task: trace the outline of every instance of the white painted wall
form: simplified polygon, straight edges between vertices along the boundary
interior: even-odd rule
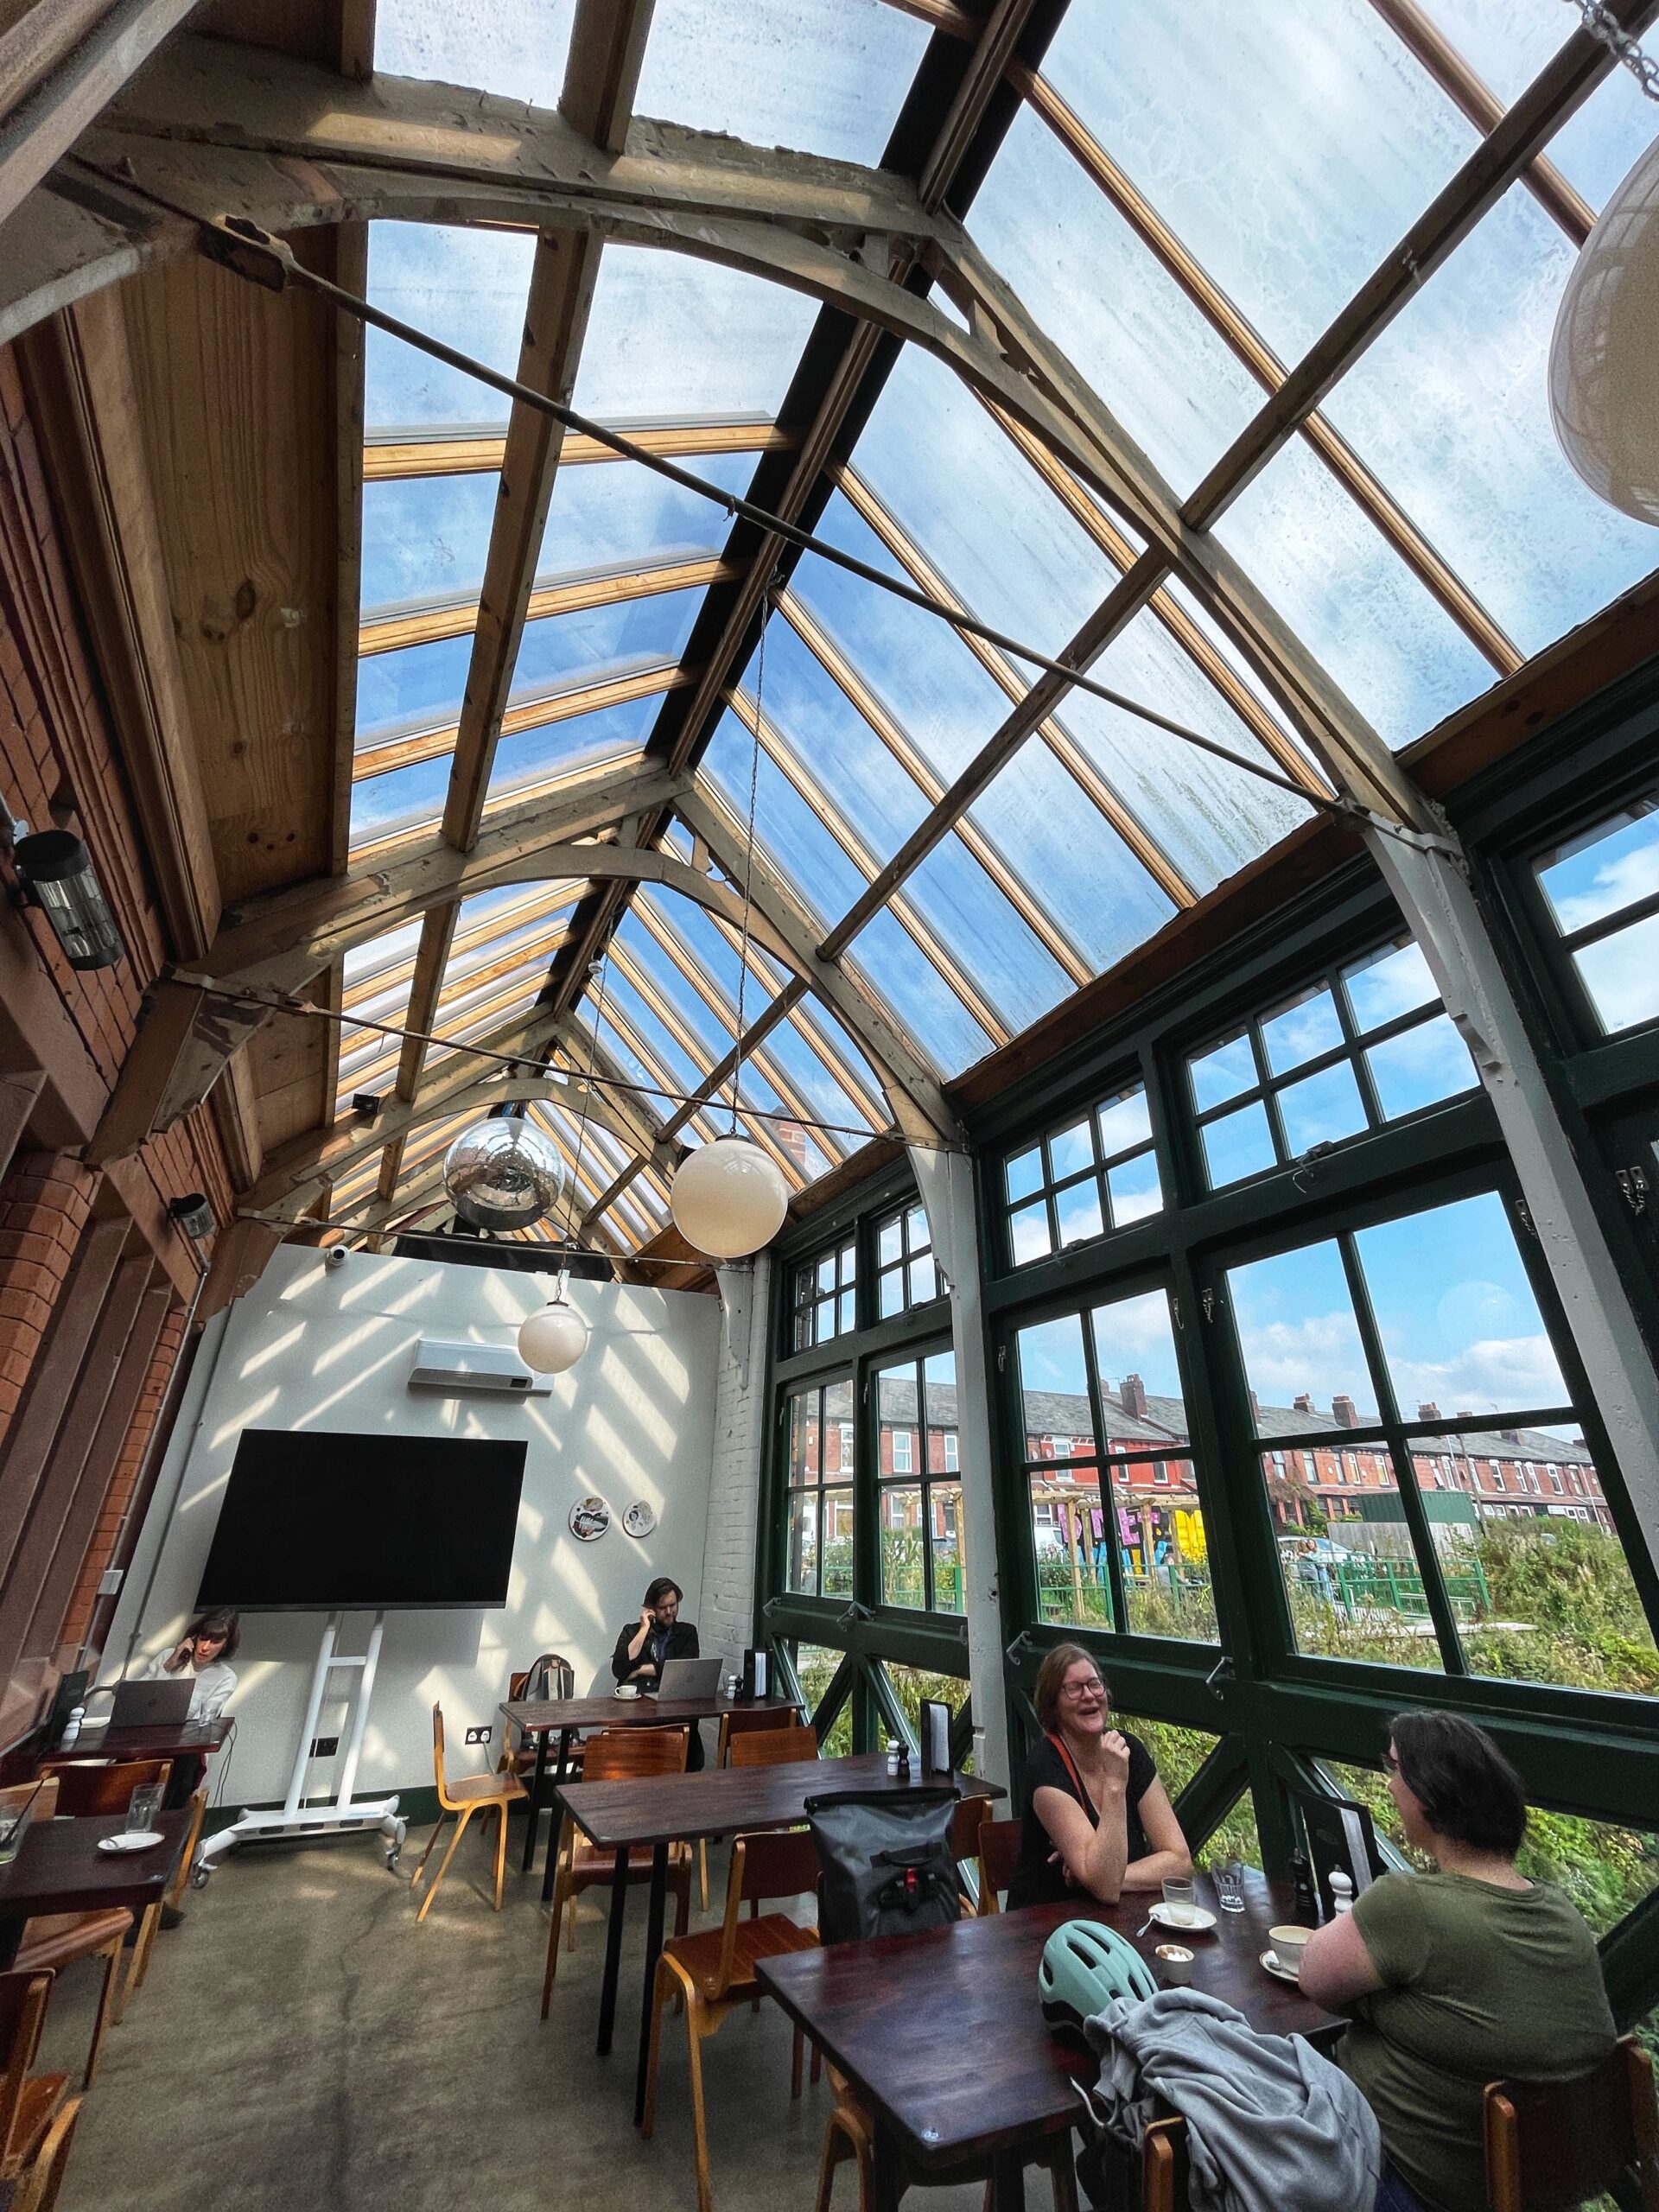
[[[607,1664],[617,1630],[637,1613],[646,1582],[668,1573],[684,1588],[686,1618],[699,1620],[721,1321],[719,1302],[707,1296],[573,1281],[568,1293],[593,1329],[588,1353],[543,1398],[446,1397],[406,1388],[416,1344],[423,1336],[512,1346],[520,1321],[550,1295],[551,1278],[356,1253],[331,1270],[315,1249],[282,1248],[253,1291],[232,1307],[203,1389],[183,1410],[112,1627],[99,1680],[118,1679],[132,1643],[132,1674],[176,1639],[191,1610],[238,1438],[245,1427],[310,1429],[525,1440],[529,1446],[508,1604],[492,1611],[390,1613],[356,1794],[365,1796],[432,1783],[430,1706],[443,1702],[452,1771],[479,1770],[495,1763],[508,1673],[547,1649],[571,1657],[582,1692]],[[239,1722],[226,1803],[267,1802],[285,1794],[323,1615],[245,1615],[232,1711]],[[594,1491],[613,1507],[612,1528],[594,1543],[577,1543],[566,1525],[571,1504]],[[655,1533],[639,1541],[622,1531],[621,1513],[639,1497],[658,1515]],[[490,1753],[462,1749],[466,1726],[490,1721],[496,1730]],[[362,1650],[371,1617],[347,1615],[340,1649]],[[340,1700],[326,1706],[318,1733],[334,1733],[345,1715]],[[333,1763],[315,1763],[311,1791],[328,1795]]]

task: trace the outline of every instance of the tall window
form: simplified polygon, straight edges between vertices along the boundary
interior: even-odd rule
[[[1413,940],[1395,939],[1273,1005],[1187,1060],[1187,1078],[1208,1185],[1217,1190],[1379,1127],[1475,1087],[1478,1079],[1470,1054],[1440,1003],[1426,963]]]
[[[957,1382],[954,1355],[948,1351],[881,1367],[874,1376],[878,1412],[881,1599],[886,1605],[957,1614],[964,1611],[961,1487],[957,1473]]]
[[[856,1325],[856,1241],[849,1240],[796,1267],[791,1281],[791,1348],[798,1352],[854,1331]]]
[[[789,1393],[785,1403],[787,1459],[785,1589],[799,1594],[843,1597],[852,1595],[855,1497],[853,1383],[846,1378]]]
[[[1296,1648],[1304,1653],[1609,1690],[1659,1691],[1659,1658],[1612,1524],[1584,1524],[1539,1483],[1539,1466],[1575,1461],[1592,1497],[1601,1488],[1501,1197],[1487,1189],[1438,1206],[1348,1230],[1226,1269],[1224,1288],[1249,1383],[1250,1409]],[[1297,1482],[1279,1475],[1275,1452],[1295,1438],[1313,1471]],[[1473,1471],[1469,1486],[1440,1487],[1434,1467],[1444,1460]]]
[[[1203,1511],[1188,1437],[1167,1294],[1160,1290],[1114,1300],[1021,1329],[1016,1333],[1026,1465],[1042,1621],[1211,1642],[1217,1634]]]
[[[940,1286],[931,1251],[930,1231],[925,1208],[915,1204],[878,1221],[875,1236],[877,1271],[877,1311],[880,1319],[889,1318],[939,1296]]]
[[[1011,1256],[1016,1267],[1161,1211],[1164,1199],[1143,1084],[1136,1083],[1116,1092],[1007,1160],[1004,1173]]]
[[[1659,790],[1578,836],[1543,853],[1534,864],[1548,912],[1602,1033],[1612,1034],[1659,1018]]]

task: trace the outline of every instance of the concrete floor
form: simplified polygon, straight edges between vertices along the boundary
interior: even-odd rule
[[[74,2144],[59,2212],[452,2212],[461,2204],[516,2212],[565,2205],[587,2212],[666,2212],[696,2204],[683,2025],[668,2020],[655,2136],[642,2142],[631,2120],[645,1899],[632,1897],[614,2051],[603,2061],[593,2050],[604,1937],[600,1898],[586,1899],[575,1954],[563,1954],[549,2022],[537,2018],[548,1925],[538,1883],[510,1867],[503,1912],[489,1910],[487,1849],[469,1834],[425,1923],[416,1928],[408,1879],[426,1836],[412,1831],[398,1878],[368,1839],[233,1853],[188,1902],[185,1925],[158,1938],[146,1985],[109,2039]],[[830,2093],[826,2082],[789,2100],[790,2035],[773,2005],[730,2015],[704,2054],[715,2212],[810,2212]],[[42,2063],[75,2072],[83,2062],[95,1989],[94,1970],[77,1967],[54,1993]],[[979,2212],[978,2189],[918,2191],[930,2212]],[[842,2166],[834,2212],[857,2212],[855,2177]],[[723,1854],[711,1853],[711,1903],[724,1894]],[[1051,2203],[1046,2181],[1027,2177],[1031,2206]]]

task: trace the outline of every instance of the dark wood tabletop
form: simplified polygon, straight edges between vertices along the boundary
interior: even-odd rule
[[[574,1821],[600,1850],[612,1850],[790,1825],[803,1821],[805,1798],[845,1789],[906,1790],[936,1783],[916,1771],[896,1779],[888,1775],[885,1752],[828,1759],[809,1759],[782,1765],[712,1769],[692,1773],[561,1784],[556,1794]],[[964,1796],[1001,1797],[1002,1789],[967,1776],[938,1778],[938,1786],[956,1787]]]
[[[130,1853],[104,1853],[96,1847],[100,1839],[124,1831],[125,1815],[31,1821],[15,1859],[0,1868],[0,1970],[10,1966],[29,1916],[124,1907],[138,1915],[162,1897],[175,1870],[189,1821],[188,1808],[159,1815],[155,1826],[166,1840],[145,1851]]]
[[[501,1702],[498,1708],[510,1724],[527,1735],[618,1726],[674,1726],[717,1717],[728,1712],[798,1712],[800,1701],[779,1696],[739,1700],[715,1694],[705,1699],[617,1698],[612,1694],[556,1700],[512,1700]]]
[[[232,1724],[227,1716],[195,1726],[180,1725],[83,1728],[75,1744],[67,1750],[53,1749],[41,1753],[39,1764],[134,1760],[175,1758],[192,1753],[206,1757],[219,1749]]]
[[[1036,1971],[1051,1932],[1072,1917],[1101,1919],[1135,1943],[1156,1972],[1155,1943],[1179,1940],[1195,1953],[1192,1984],[1233,2005],[1261,2032],[1325,2037],[1346,2024],[1260,1967],[1269,1925],[1291,1918],[1288,1891],[1253,1873],[1246,1877],[1247,1911],[1218,1916],[1215,1931],[1173,1936],[1154,1926],[1138,1936],[1154,1896],[1136,1891],[1109,1908],[1088,1900],[968,1920],[919,1935],[842,1945],[760,1961],[760,1978],[789,2015],[855,2084],[861,2096],[918,2171],[950,2166],[1071,2127],[1079,2113],[1071,2079],[1092,2087],[1097,2063],[1079,2039],[1051,2031],[1039,2007]],[[1198,1901],[1215,1910],[1214,1885],[1198,1876]]]

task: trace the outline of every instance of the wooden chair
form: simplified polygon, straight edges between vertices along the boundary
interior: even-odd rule
[[[719,1929],[677,1935],[664,1944],[657,1967],[641,2133],[647,2139],[652,2131],[664,2012],[672,1998],[683,1999],[687,2024],[690,2087],[694,2133],[698,2212],[712,2212],[700,2044],[715,2033],[729,2010],[761,1994],[757,1969],[760,1961],[817,1947],[818,1933],[779,1911],[760,1913],[745,1920],[741,1908],[816,1891],[820,1866],[813,1840],[804,1830],[740,1835],[733,1841],[723,1923]],[[800,2095],[804,2039],[795,2031],[791,2096]]]
[[[1190,2212],[1186,2122],[1178,2114],[1149,2122],[1142,2144],[1141,2212]]]
[[[830,2212],[837,2166],[850,2158],[855,2161],[859,2187],[859,2212],[871,2212],[873,2202],[873,2158],[874,2129],[869,2113],[846,2079],[831,2065],[826,2070],[836,2099],[826,2125],[814,2212]],[[1025,2162],[1050,2173],[1055,2212],[1078,2212],[1070,2130],[1032,2148]],[[911,2187],[956,2186],[984,2180],[984,2212],[991,2212],[993,2189],[988,2160],[976,2160],[931,2176],[903,2177],[898,2192],[900,2196]],[[1185,2212],[1185,2199],[1181,2199],[1176,2212]]]
[[[38,2164],[67,2088],[67,2076],[60,2073],[35,2075],[30,2070],[37,2054],[53,1981],[51,1974],[14,1971],[0,1974],[0,2186],[16,2184]]]
[[[978,1849],[980,1890],[979,1912],[982,1916],[1001,1912],[1000,1895],[1009,1887],[1017,1864],[1023,1824],[1020,1819],[995,1820],[986,1815],[979,1829]]]
[[[959,1802],[952,1815],[949,1835],[950,1849],[959,1871],[959,1891],[964,1915],[973,1916],[978,1910],[964,1882],[960,1879],[960,1869],[966,1864],[978,1861],[980,1828],[988,1816],[988,1800],[966,1796]]]
[[[1633,2037],[1626,2036],[1602,2065],[1588,2075],[1561,2083],[1495,2082],[1486,2085],[1483,2113],[1489,2212],[1549,2212],[1591,2200],[1624,2180],[1620,2204],[1640,2204],[1643,2212],[1659,2212],[1659,2112],[1652,2061]]]
[[[171,1760],[161,1759],[146,1761],[42,1763],[38,1770],[40,1777],[57,1780],[57,1815],[60,1817],[108,1817],[125,1814],[134,1790],[159,1784],[164,1789],[171,1772]]]
[[[52,2212],[56,2203],[83,2100],[76,2096],[59,2109],[32,2163],[23,2171],[12,2212]]]
[[[164,1902],[176,1911],[181,1907],[204,1823],[208,1796],[207,1785],[204,1783],[192,1796],[188,1803],[191,1819],[175,1878]]]
[[[493,1909],[499,1912],[503,1897],[508,1813],[512,1805],[525,1799],[527,1793],[514,1776],[497,1773],[462,1777],[452,1783],[446,1778],[444,1726],[441,1705],[433,1707],[434,1758],[436,1789],[441,1809],[439,1820],[411,1878],[411,1889],[419,1883],[448,1814],[458,1815],[457,1825],[435,1876],[416,1916],[417,1923],[423,1921],[444,1878],[458,1844],[473,1814],[495,1812],[498,1821]]]
[[[122,1974],[124,1942],[134,1924],[133,1914],[123,1907],[103,1910],[33,1916],[27,1922],[14,1966],[17,1974],[51,1975],[87,1959],[103,1959],[103,1981],[82,2084],[89,2087],[94,2077],[107,2028],[120,2022],[128,1994]],[[62,1808],[62,1777],[73,1770],[63,1768],[41,1777],[38,1783],[12,1785],[0,1790],[0,1807],[16,1808],[33,1799],[32,1821],[50,1820]],[[94,1770],[103,1775],[114,1770],[106,1765]]]
[[[792,1712],[786,1708],[774,1707],[757,1710],[734,1707],[721,1713],[719,1724],[715,1764],[721,1767],[730,1764],[729,1751],[734,1737],[766,1732],[798,1725]]]
[[[594,1781],[683,1772],[689,1745],[685,1727],[606,1729],[589,1740],[584,1769],[585,1780]],[[566,1814],[560,1835],[541,2015],[548,2017],[565,1912],[570,1910],[569,1941],[574,1948],[575,1904],[580,1893],[589,1888],[609,1885],[614,1877],[616,1853],[600,1851],[589,1843]],[[689,1920],[691,1853],[689,1846],[677,1842],[670,1847],[669,1882],[677,1900],[676,1936],[683,1936]],[[650,1847],[637,1847],[628,1853],[628,1882],[649,1881],[654,1853]]]
[[[728,1744],[728,1763],[733,1768],[767,1766],[817,1761],[820,1751],[816,1733],[810,1726],[794,1726],[732,1737]]]
[[[575,1695],[575,1672],[572,1662],[558,1654],[545,1653],[538,1656],[527,1669],[509,1674],[509,1701],[569,1699]],[[514,1773],[521,1777],[534,1771],[537,1754],[534,1743],[522,1744],[516,1752],[505,1743],[497,1771]],[[582,1742],[579,1737],[570,1745],[567,1764],[572,1773],[582,1764]]]

